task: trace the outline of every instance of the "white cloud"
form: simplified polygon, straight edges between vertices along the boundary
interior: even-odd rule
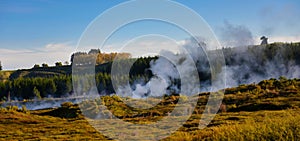
[[[300,35],[298,36],[281,36],[273,37],[269,37],[269,41],[272,42],[300,42]]]
[[[69,61],[72,53],[76,51],[83,51],[87,52],[91,49],[99,48],[98,47],[92,46],[76,49],[74,45],[70,42],[64,43],[50,43],[45,45],[41,48],[23,49],[14,49],[0,48],[0,60],[3,66],[3,69],[10,70],[29,68],[33,68],[34,64],[39,64],[46,63],[50,66],[54,65],[58,61],[64,62],[65,61]],[[152,55],[157,55],[162,49],[167,50],[175,52],[180,45],[184,43],[183,41],[178,41],[172,40],[162,36],[154,36],[150,35],[148,36],[143,36],[129,41],[125,41],[121,43],[116,43],[104,46],[101,50],[103,52],[126,52],[131,53],[133,57],[147,56]]]
[[[41,48],[25,49],[14,49],[0,48],[0,60],[2,63],[3,69],[10,70],[28,68],[32,68],[34,64],[39,64],[46,63],[50,65],[54,65],[54,63],[59,61],[63,62],[65,61],[69,61],[72,53],[75,52],[75,46],[70,42],[63,43],[50,43]],[[104,45],[106,46],[100,50],[103,52],[126,52],[131,53],[133,57],[136,57],[152,55],[157,55],[162,49],[177,52],[179,48],[188,43],[187,40],[183,40],[177,41],[162,37],[156,36],[146,36],[129,41],[122,43],[117,43],[109,45]],[[276,42],[300,42],[300,35],[298,36],[273,36],[269,37],[269,43]],[[260,37],[255,37],[255,44],[260,44]],[[90,47],[86,50],[79,50],[88,52],[90,48],[91,49],[96,47]],[[121,51],[120,48],[125,45],[125,46]]]
[[[283,43],[288,42],[286,43],[295,42],[300,42],[300,35],[298,36],[271,36],[266,38],[268,38],[268,42],[270,43],[279,42],[285,42]],[[256,37],[255,45],[256,44],[260,44],[261,42],[260,37]]]
[[[157,55],[159,54],[161,50],[166,50],[174,52],[178,52],[180,46],[186,41],[177,41],[172,39],[165,36],[158,35],[152,34],[148,34],[150,35],[141,36],[128,41],[125,41],[121,43],[118,43],[109,45],[105,45],[102,51],[107,52],[125,52],[130,53],[133,57],[150,56]]]
[[[70,43],[72,42],[67,42],[65,43],[51,43],[46,45],[42,48],[24,49],[12,49],[0,48],[0,59],[2,63],[3,69],[9,69],[7,70],[15,69],[32,68],[34,64],[39,64],[46,63],[50,65],[54,65],[55,62],[62,61],[60,62],[68,61],[70,60],[70,56],[74,50],[74,46]]]

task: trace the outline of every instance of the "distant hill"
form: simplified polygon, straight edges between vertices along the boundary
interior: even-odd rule
[[[47,78],[56,76],[67,75],[71,75],[72,73],[72,66],[70,65],[67,65],[63,66],[56,66],[42,67],[27,69],[21,69],[13,71],[0,71],[0,81],[9,80],[13,80],[19,78],[37,78],[35,77]],[[157,57],[143,57],[137,59],[136,63],[133,64],[132,73],[135,75],[143,75],[145,69],[150,67],[149,66],[150,60],[157,59]],[[95,66],[95,71],[98,73],[110,73],[112,65],[112,62],[109,62],[105,63],[99,64]],[[127,59],[122,61],[124,61],[124,63],[130,62],[130,59]],[[82,69],[86,68],[84,67],[86,66],[82,65]],[[118,68],[121,69],[123,68]]]
[[[265,68],[266,63],[273,63],[274,67],[281,67],[285,64],[288,69],[289,65],[300,65],[300,42],[297,43],[274,43],[266,45],[259,45],[243,47],[227,48],[222,49],[225,59],[226,64],[229,68],[233,66],[240,66],[241,70],[246,65],[250,68],[249,72],[254,73],[259,73],[263,74],[266,70],[270,70]],[[22,77],[26,78],[41,77],[49,77],[61,75],[68,75],[72,74],[72,70],[71,65],[67,65],[63,66],[59,66],[41,67],[29,69],[22,69],[14,71],[0,71],[0,81],[7,80],[8,78],[11,80]],[[109,73],[111,68],[112,62],[106,62],[102,63],[97,63],[96,72]],[[143,64],[135,65],[139,68],[131,68],[134,70],[139,71],[140,76],[145,70],[140,70],[141,65],[147,65],[142,68],[149,68],[149,64]],[[157,59],[157,57],[150,57],[148,58],[139,58],[139,60],[149,62],[153,59]],[[242,72],[246,73],[237,77],[247,77],[248,72]],[[206,62],[202,60],[197,64],[205,64]],[[81,59],[84,54],[79,52],[79,56]],[[198,70],[205,72],[208,70]],[[202,76],[207,74],[200,73]],[[273,61],[282,61],[277,63]],[[103,55],[109,55],[108,53]],[[291,62],[293,64],[287,64]],[[280,64],[281,66],[275,66]],[[288,72],[289,70],[286,70]]]
[[[10,81],[11,80],[22,77],[26,78],[39,77],[51,77],[61,75],[67,75],[71,74],[71,66],[69,65],[65,66],[59,66],[47,67],[43,67],[28,69],[23,69],[14,71],[9,77]]]
[[[226,68],[223,66],[218,66],[222,69],[226,71],[226,87],[234,87],[243,84],[249,84],[272,78],[279,78],[280,76],[284,76],[289,79],[294,78],[300,78],[300,43],[271,43],[273,44],[242,47],[220,49],[223,51],[226,64]],[[6,100],[9,97],[16,97],[19,99],[30,99],[36,96],[41,97],[53,96],[58,97],[73,93],[72,84],[72,68],[70,64],[66,66],[46,67],[38,67],[30,69],[25,69],[13,71],[0,71],[0,99]],[[138,83],[142,85],[148,82],[153,75],[152,73],[151,66],[157,62],[165,61],[164,57],[144,57],[136,60],[132,58],[120,60],[121,62],[116,67],[117,71],[124,69],[124,65],[130,65],[130,62],[135,61],[129,72],[130,79],[129,82],[135,90],[134,84]],[[109,94],[116,93],[112,84],[110,72],[111,72],[112,62],[107,62],[98,65],[95,67],[96,75],[95,75],[98,91],[100,93]],[[201,88],[210,88],[211,69],[207,58],[203,52],[201,55],[201,49],[199,46],[193,55],[198,71],[200,77],[200,81]],[[172,85],[180,90],[180,80],[176,78],[171,78]],[[84,83],[85,88],[80,91],[80,93],[87,93],[89,90],[89,83],[83,82],[79,83]],[[117,78],[119,82],[128,81],[124,76],[112,76]],[[80,69],[85,69],[87,64],[77,64],[80,72]],[[82,74],[87,77],[92,77],[90,74]],[[164,66],[159,66],[159,68],[164,69]],[[171,62],[164,62],[165,64]],[[184,60],[186,58],[180,58]]]

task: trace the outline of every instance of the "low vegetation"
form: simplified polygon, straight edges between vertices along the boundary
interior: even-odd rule
[[[192,140],[196,141],[201,140],[212,140],[210,141],[219,140],[230,140],[234,141],[247,140],[279,140],[283,141],[288,140],[300,140],[300,113],[299,109],[292,109],[294,110],[270,111],[241,112],[237,113],[233,112],[225,113],[220,114],[216,116],[210,125],[210,127],[200,130],[188,131],[190,132],[180,131],[176,132],[171,136],[164,140]]]
[[[1,81],[4,82],[6,81],[9,80],[10,75],[15,72],[13,71],[0,71],[0,83]]]
[[[205,129],[198,129],[199,122],[207,100],[209,93],[202,93],[195,97],[199,100],[196,108],[192,111],[192,115],[185,124],[170,136],[162,140],[265,140],[300,140],[300,135],[300,79],[287,79],[283,77],[276,79],[264,80],[257,84],[241,85],[239,87],[226,89],[223,102],[217,115]],[[104,96],[100,99],[86,100],[79,104],[75,104],[68,102],[63,104],[58,108],[54,108],[29,111],[24,107],[20,108],[12,106],[0,109],[0,139],[9,140],[110,140],[90,125],[88,121],[96,119],[98,115],[105,116],[111,118],[111,113],[118,118],[128,122],[146,124],[150,122],[154,122],[168,114],[178,102],[179,95],[165,96],[161,101],[156,101],[152,99],[154,103],[159,103],[151,109],[141,109],[128,106],[117,96]],[[184,113],[179,113],[173,116],[181,117]],[[106,111],[101,108],[104,106],[108,106]],[[135,101],[128,98],[127,101]],[[143,105],[151,107],[153,105]]]

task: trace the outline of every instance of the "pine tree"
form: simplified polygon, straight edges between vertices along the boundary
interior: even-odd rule
[[[41,99],[42,98],[39,91],[35,86],[33,89],[33,92],[34,96],[38,98],[39,99]]]

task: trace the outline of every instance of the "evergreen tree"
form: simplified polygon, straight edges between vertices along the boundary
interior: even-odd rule
[[[41,99],[42,98],[40,94],[40,91],[35,87],[34,86],[33,91],[34,96],[38,98],[39,99]]]
[[[48,67],[48,64],[44,63],[43,62],[42,67],[46,68],[44,67]]]
[[[62,66],[62,62],[56,62],[55,65],[57,67]]]
[[[41,66],[37,64],[36,64],[32,67],[35,68],[39,68]]]

